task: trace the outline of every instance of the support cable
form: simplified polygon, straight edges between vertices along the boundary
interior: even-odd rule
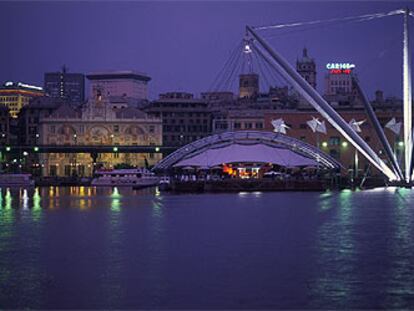
[[[404,10],[400,9],[381,13],[368,14],[357,16],[353,16],[337,18],[333,18],[325,20],[319,20],[303,22],[297,22],[285,24],[278,24],[261,26],[253,27],[254,30],[280,29],[289,27],[293,27],[311,25],[319,24],[324,23],[330,23],[344,21],[354,20],[367,21],[388,16],[391,16],[404,13]]]

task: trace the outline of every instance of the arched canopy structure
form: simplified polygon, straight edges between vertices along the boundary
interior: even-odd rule
[[[154,167],[155,170],[164,170],[179,167],[185,167],[187,166],[209,168],[226,163],[240,163],[244,162],[265,163],[270,163],[287,167],[312,166],[317,166],[327,169],[337,169],[341,167],[340,163],[330,156],[324,153],[315,147],[300,140],[278,133],[258,131],[239,131],[235,132],[227,132],[203,138],[182,147],[165,158]]]

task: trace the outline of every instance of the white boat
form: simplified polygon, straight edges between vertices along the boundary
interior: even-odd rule
[[[0,173],[0,187],[34,187],[35,183],[33,179],[31,174],[8,174]]]
[[[91,185],[94,186],[117,186],[148,187],[157,185],[159,181],[158,177],[155,176],[155,174],[144,168],[139,168],[135,169],[124,169],[102,170],[95,172],[96,177],[92,180]]]

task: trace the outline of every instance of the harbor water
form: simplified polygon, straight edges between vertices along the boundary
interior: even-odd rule
[[[137,191],[122,188],[53,187],[28,189],[1,189],[0,204],[0,308],[72,309],[131,308],[211,309],[248,308],[260,309],[383,308],[412,308],[414,304],[414,191],[409,189],[381,188],[367,191],[242,193],[222,194],[193,194],[177,195],[160,193],[156,188]]]

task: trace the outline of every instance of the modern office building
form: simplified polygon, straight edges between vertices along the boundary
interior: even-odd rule
[[[108,72],[97,72],[88,74],[87,77],[90,83],[89,90],[89,94],[96,94],[108,97],[125,97],[140,100],[146,100],[148,96],[148,82],[152,79],[145,74],[131,71],[110,71]]]
[[[72,104],[76,105],[83,104],[85,97],[85,78],[84,74],[78,73],[69,73],[64,65],[61,72],[53,72],[45,73],[44,78],[44,88],[47,95],[53,98],[59,98],[64,100]]]
[[[12,118],[16,118],[20,110],[26,105],[34,98],[44,96],[43,88],[36,86],[20,82],[7,81],[0,89],[0,105],[5,105],[9,110],[10,115]]]

